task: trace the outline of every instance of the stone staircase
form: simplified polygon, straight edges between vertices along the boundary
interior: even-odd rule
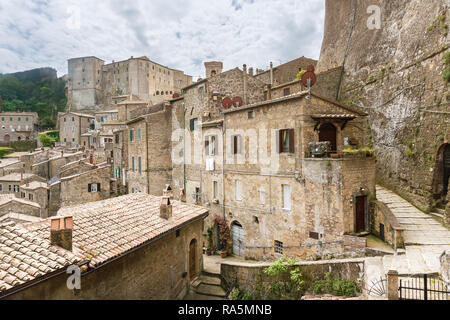
[[[188,295],[183,299],[188,300],[225,300],[227,295],[226,292],[221,285],[220,275],[207,272],[202,272],[202,274],[192,281]]]

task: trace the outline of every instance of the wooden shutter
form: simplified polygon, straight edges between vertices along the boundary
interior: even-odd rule
[[[97,192],[100,192],[100,183],[98,183],[97,186]]]
[[[277,135],[278,133],[278,139],[276,139],[277,143],[277,149],[278,153],[282,153],[283,141],[283,130],[278,130]]]
[[[238,146],[238,136],[236,135],[234,136],[233,137],[232,142],[233,154],[237,154]]]
[[[289,152],[291,153],[295,153],[295,142],[294,138],[295,134],[294,133],[294,129],[289,129]]]
[[[215,136],[214,145],[214,155],[218,155],[218,138],[219,137]]]
[[[91,192],[91,184],[88,184],[88,192]]]

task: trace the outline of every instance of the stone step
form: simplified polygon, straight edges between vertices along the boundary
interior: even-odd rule
[[[222,298],[226,298],[226,293],[223,289],[222,287],[214,285],[208,285],[203,283],[198,286],[198,287],[193,289],[195,293],[202,295],[217,297]]]
[[[198,279],[200,282],[208,285],[212,285],[221,286],[221,279],[218,277],[214,277],[205,275],[201,275]]]
[[[223,298],[215,296],[205,295],[194,292],[196,291],[190,290],[188,294],[184,297],[184,300],[223,300]]]

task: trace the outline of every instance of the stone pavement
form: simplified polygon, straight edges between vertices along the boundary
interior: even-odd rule
[[[393,192],[377,185],[377,199],[387,205],[395,216],[400,224],[404,229],[405,252],[401,254],[387,255],[383,257],[367,258],[365,268],[366,290],[369,290],[374,287],[383,287],[381,279],[385,279],[386,275],[389,270],[396,270],[401,275],[409,275],[427,273],[437,273],[440,269],[439,257],[446,249],[450,250],[450,231],[434,219],[429,215],[421,211]]]

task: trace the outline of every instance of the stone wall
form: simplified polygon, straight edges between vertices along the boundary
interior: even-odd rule
[[[447,250],[441,255],[440,260],[441,267],[440,270],[441,275],[444,281],[449,285],[450,285],[450,252]]]
[[[76,175],[61,178],[61,188],[60,195],[61,207],[101,200],[106,199],[110,197],[110,173],[111,167],[108,165]],[[100,190],[96,192],[88,192],[88,184],[92,184],[95,183],[100,183]]]
[[[309,287],[317,280],[326,280],[326,273],[331,273],[332,277],[336,277],[338,275],[343,278],[355,281],[361,289],[363,285],[364,263],[364,259],[345,259],[343,260],[315,261],[316,262],[299,262],[294,265],[300,267],[302,278],[305,282],[305,287]],[[266,283],[269,285],[269,278],[262,273],[262,270],[271,265],[268,263],[223,262],[221,265],[221,274],[225,287],[231,290],[234,286],[252,292],[255,288],[257,283]]]
[[[36,217],[40,217],[41,215],[41,209],[39,205],[38,204],[26,203],[29,201],[19,201],[14,200],[7,202],[4,204],[0,205],[0,216],[7,214],[11,212],[16,213],[23,214]]]
[[[399,223],[397,219],[390,209],[383,203],[375,200],[375,204],[373,218],[371,222],[371,232],[380,237],[380,233],[381,225],[385,226],[384,227],[384,232],[385,242],[391,245],[395,249],[404,247],[404,237],[403,239],[404,230]]]
[[[203,222],[200,220],[182,228],[177,238],[175,231],[152,243],[142,247],[87,274],[81,277],[81,289],[75,293],[67,288],[66,283],[68,275],[64,273],[60,276],[48,280],[8,297],[8,299],[21,300],[39,299],[54,300],[66,299],[73,300],[90,300],[94,299],[105,300],[122,300],[131,299],[154,300],[183,299],[188,290],[189,284],[193,277],[188,271],[189,262],[188,258],[189,246],[192,239],[197,239],[196,254],[196,270],[203,270],[202,248],[200,239]]]

